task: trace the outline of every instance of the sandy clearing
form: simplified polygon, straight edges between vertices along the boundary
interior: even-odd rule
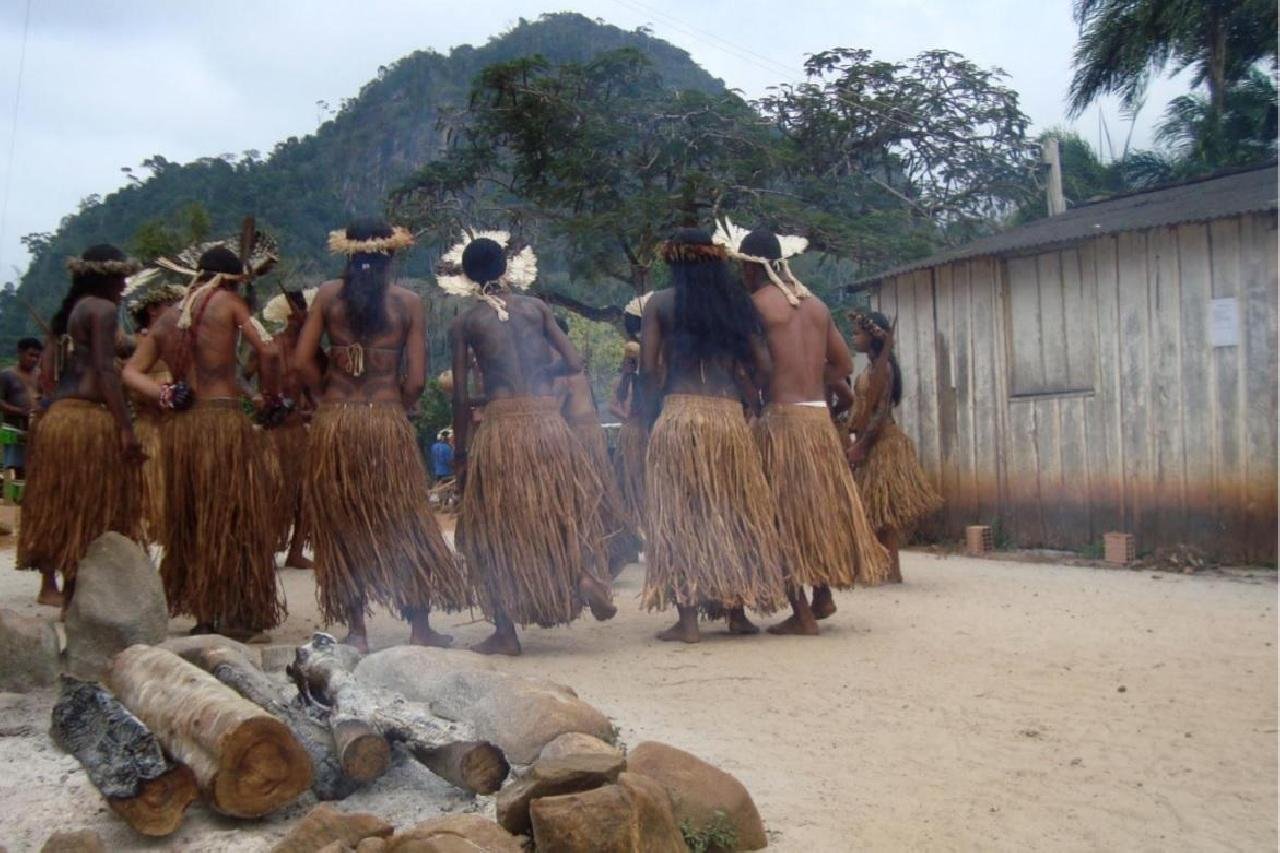
[[[908,584],[840,595],[841,610],[820,638],[732,638],[712,633],[701,646],[675,647],[651,640],[667,618],[635,609],[642,569],[630,567],[618,582],[619,617],[612,622],[524,632],[526,657],[502,663],[510,671],[562,680],[615,719],[627,744],[658,738],[695,752],[739,776],[753,793],[778,851],[866,849],[1276,849],[1276,585],[1274,575],[1194,576],[977,560],[912,553],[903,560]],[[98,827],[112,849],[155,849],[162,845],[138,843],[95,801],[74,761],[55,752],[44,734],[51,695],[42,693],[0,701],[0,841],[13,850],[35,850],[54,828]],[[373,810],[404,826],[440,811],[473,807],[415,768],[402,767],[343,807]],[[171,847],[186,850],[254,850],[268,847],[306,803],[267,820],[241,825],[195,808]],[[282,573],[292,613],[275,642],[300,642],[317,626],[310,574],[290,570]],[[33,612],[34,577],[0,569],[0,606]],[[382,614],[369,624],[374,649],[404,641],[408,627]],[[483,639],[488,626],[456,613],[436,624],[467,644]]]

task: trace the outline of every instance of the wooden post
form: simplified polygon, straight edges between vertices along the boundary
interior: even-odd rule
[[[1058,215],[1066,211],[1066,206],[1062,184],[1062,174],[1060,156],[1059,140],[1054,137],[1049,137],[1042,146],[1042,161],[1048,165],[1047,196],[1047,212],[1050,217]]]

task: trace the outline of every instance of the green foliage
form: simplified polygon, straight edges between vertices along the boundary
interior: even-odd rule
[[[594,397],[601,414],[605,415],[617,380],[624,353],[625,339],[618,329],[610,324],[592,321],[579,316],[569,317],[569,337],[584,359],[586,374],[590,378]]]
[[[178,212],[176,224],[170,224],[159,218],[149,219],[141,224],[128,243],[128,250],[140,261],[147,264],[161,256],[173,255],[190,246],[199,244],[208,237],[211,226],[211,218],[204,206],[197,201]]]
[[[712,849],[733,850],[737,848],[737,835],[736,830],[723,811],[716,811],[711,821],[702,827],[696,827],[688,820],[682,821],[679,828],[691,853],[706,853]]]
[[[444,393],[436,379],[428,379],[427,386],[420,400],[413,420],[420,447],[427,448],[433,443],[439,431],[452,425],[452,411],[451,402],[448,395]]]

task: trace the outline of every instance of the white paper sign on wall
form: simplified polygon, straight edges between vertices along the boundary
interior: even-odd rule
[[[1240,341],[1240,330],[1238,304],[1236,297],[1212,299],[1210,303],[1209,318],[1211,344],[1213,348],[1238,346]]]

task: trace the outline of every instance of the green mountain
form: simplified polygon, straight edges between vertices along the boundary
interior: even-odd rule
[[[384,68],[312,135],[284,139],[265,157],[230,161],[211,156],[180,165],[158,155],[143,164],[152,173],[64,218],[56,232],[32,243],[33,259],[16,292],[43,318],[53,315],[68,284],[62,261],[96,242],[109,242],[128,247],[145,224],[179,222],[190,205],[198,202],[209,214],[210,235],[235,234],[244,215],[253,212],[260,227],[277,237],[287,267],[307,277],[337,273],[337,264],[323,251],[327,233],[355,216],[381,211],[388,191],[443,149],[445,133],[440,120],[449,110],[465,107],[474,76],[487,65],[537,53],[554,62],[581,62],[603,51],[634,47],[648,55],[668,86],[722,93],[725,85],[698,66],[685,52],[642,31],[628,32],[576,14],[562,13],[526,21],[480,47],[457,46],[447,54],[419,50]],[[0,353],[12,352],[16,338],[40,331],[10,289],[0,295]],[[425,253],[409,258],[407,272],[422,274],[426,266]]]

